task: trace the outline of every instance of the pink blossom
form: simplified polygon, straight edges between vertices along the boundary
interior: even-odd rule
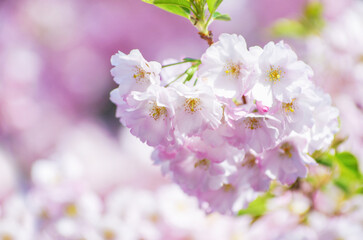
[[[301,136],[293,134],[283,140],[273,149],[266,151],[261,161],[261,165],[265,170],[266,174],[273,179],[277,179],[284,184],[293,184],[298,177],[305,178],[307,174],[307,165],[316,163],[314,159],[307,155],[307,140]]]
[[[279,138],[280,132],[278,128],[279,124],[278,120],[271,116],[251,113],[245,115],[236,121],[232,121],[234,132],[235,134],[227,138],[227,141],[232,145],[238,148],[248,151],[251,149],[256,152],[259,153],[274,146]]]
[[[277,100],[281,102],[289,103],[297,96],[301,93],[301,89],[303,82],[308,80],[313,75],[311,68],[302,61],[298,61],[296,55],[287,44],[282,41],[276,44],[269,42],[264,48],[262,53],[259,58],[259,65],[261,72],[258,82],[252,91],[255,99],[262,102],[265,106],[272,106],[273,102]]]
[[[213,92],[212,88],[208,86],[203,84],[199,84],[194,87],[189,87],[183,84],[174,83],[171,87],[175,90],[178,95],[175,105],[175,128],[182,134],[189,136],[200,134],[204,130],[208,128],[215,129],[219,126],[221,122],[223,109],[221,103],[217,99]]]
[[[311,130],[309,149],[309,152],[312,153],[319,149],[327,149],[330,145],[334,138],[334,134],[338,133],[339,127],[338,118],[339,114],[339,110],[331,105],[331,99],[328,94],[324,93],[320,90],[316,90],[317,93],[319,93],[320,101],[316,103],[313,115],[314,124]]]
[[[270,108],[270,107],[263,105],[261,101],[256,101],[257,111],[258,109],[259,113],[263,114],[268,112]]]
[[[29,240],[32,240],[34,235],[36,234],[36,226],[34,217],[29,210],[27,204],[24,200],[23,196],[17,193],[15,193],[8,197],[0,206],[1,215],[0,222],[0,237],[3,239]]]
[[[316,232],[318,235],[318,239],[337,239],[342,238],[350,240],[359,240],[363,233],[363,230],[361,224],[353,221],[348,217],[343,216],[331,217],[326,216],[318,212],[315,212],[310,215],[308,220],[311,226]]]
[[[257,63],[258,57],[262,51],[259,47],[255,47],[249,50],[248,52],[246,43],[243,37],[235,34],[231,35],[227,34],[223,34],[219,36],[219,41],[208,48],[206,52],[201,58],[202,64],[198,72],[199,77],[206,81],[209,84],[214,87],[217,95],[231,98],[233,97],[238,98],[247,93],[253,86],[256,80],[258,72]]]
[[[119,89],[119,94],[123,97],[127,95],[132,91],[145,91],[151,84],[160,84],[160,75],[161,67],[160,63],[154,62],[148,62],[144,59],[139,50],[136,49],[131,51],[129,55],[120,52],[116,54],[111,57],[111,63],[114,67],[111,71],[115,82],[120,85],[118,89]]]
[[[223,182],[223,184],[219,189],[203,192],[198,195],[202,207],[208,212],[218,211],[219,213],[234,215],[241,209],[246,207],[248,203],[255,199],[261,192],[265,191],[269,188],[270,180],[259,166],[259,158],[250,152],[245,155],[240,153],[233,166],[234,168],[228,176]]]
[[[146,143],[151,146],[156,146],[160,144],[166,145],[174,140],[174,127],[172,122],[175,110],[172,103],[176,97],[173,89],[161,87],[162,86],[153,85],[149,87],[148,92],[133,92],[126,98],[126,102],[123,101],[120,96],[120,90],[116,89],[111,92],[111,100],[118,104],[117,115],[126,126],[130,128],[133,135],[139,137],[141,141]]]
[[[181,188],[186,192],[192,195],[196,195],[197,193],[205,191],[209,189],[215,189],[220,187],[225,176],[225,170],[221,161],[225,160],[221,158],[219,162],[215,162],[211,161],[208,157],[208,153],[206,152],[203,158],[198,157],[197,154],[185,149],[181,151],[179,149],[178,155],[174,158],[162,164],[167,164],[168,172],[171,173],[173,180],[180,185]]]
[[[284,127],[284,134],[289,135],[293,131],[298,133],[302,133],[306,131],[306,129],[312,129],[314,122],[313,116],[316,111],[316,106],[320,105],[321,97],[321,93],[317,91],[311,82],[306,82],[306,86],[302,87],[302,92],[294,98],[288,103],[276,101],[274,105],[271,109],[271,111],[275,112],[276,116],[281,119]],[[319,124],[320,122],[318,121],[315,123]]]

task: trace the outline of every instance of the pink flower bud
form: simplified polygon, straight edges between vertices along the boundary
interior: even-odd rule
[[[264,106],[261,101],[256,101],[256,105],[259,112],[259,113],[263,114],[268,112],[270,108],[268,106]]]

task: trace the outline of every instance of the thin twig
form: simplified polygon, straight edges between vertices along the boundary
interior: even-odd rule
[[[200,32],[199,33],[200,37],[205,40],[206,40],[210,47],[214,42],[213,41],[213,36],[211,31],[209,31],[208,34],[207,34]]]

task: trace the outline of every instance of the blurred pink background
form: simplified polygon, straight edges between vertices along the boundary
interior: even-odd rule
[[[38,239],[72,239],[63,225],[59,226],[62,216],[56,209],[63,207],[68,214],[72,214],[73,208],[64,207],[86,192],[94,194],[102,202],[117,189],[131,188],[153,190],[170,183],[149,160],[151,149],[130,135],[127,129],[123,129],[114,116],[115,108],[109,100],[109,92],[115,87],[110,72],[110,57],[118,51],[126,53],[133,49],[139,49],[147,60],[162,61],[169,58],[180,59],[184,57],[199,58],[208,46],[200,37],[188,20],[171,14],[138,0],[106,0],[102,1],[70,0],[2,0],[0,4],[0,200],[2,211],[6,211],[6,202],[14,196],[21,195],[22,200],[33,209],[21,210],[21,220],[8,227],[1,227],[7,216],[3,214],[0,220],[0,232],[25,225],[29,232],[28,237],[20,235],[9,239],[29,239],[39,233]],[[343,0],[335,1],[321,0],[325,7],[326,24],[321,36],[312,36],[302,39],[285,39],[314,70],[316,82],[332,95],[333,101],[341,110],[342,137],[351,136],[343,148],[363,157],[363,133],[361,125],[363,114],[363,71],[363,7],[357,1]],[[277,20],[283,18],[299,19],[308,0],[287,1],[283,0],[225,0],[220,7],[219,12],[231,14],[232,22],[216,22],[211,25],[215,40],[222,32],[242,34],[250,47],[257,44],[262,46],[271,40],[278,41],[269,35],[269,27]],[[166,239],[183,239],[181,234]],[[241,221],[238,226],[247,226]],[[80,232],[74,239],[84,234]],[[95,234],[91,239],[98,239]]]

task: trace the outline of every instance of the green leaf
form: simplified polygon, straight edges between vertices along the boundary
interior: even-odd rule
[[[338,177],[334,179],[334,183],[344,191],[348,196],[355,193],[360,192],[363,187],[363,178],[359,168],[358,161],[356,157],[352,154],[348,152],[342,152],[335,155],[335,159],[337,163],[338,171]]]
[[[271,29],[273,35],[281,37],[281,36],[290,37],[305,37],[309,35],[315,34],[319,34],[324,26],[323,10],[323,6],[320,2],[316,1],[312,1],[306,5],[303,14],[300,18],[296,20],[292,20],[284,19],[276,22]]]
[[[187,0],[153,0],[152,3],[152,4],[156,5],[163,4],[180,6],[182,7],[189,8],[191,7],[191,3]]]
[[[357,189],[356,193],[359,194],[363,194],[363,184]]]
[[[343,170],[339,176],[338,178],[334,179],[334,183],[340,188],[348,195],[350,195],[360,191],[360,190],[363,186],[363,183],[361,179],[355,177],[350,173]]]
[[[316,152],[315,154],[314,152],[313,156],[317,162],[318,163],[324,165],[328,167],[332,167],[333,165],[334,159],[334,155],[331,154],[327,152],[322,153],[320,152]],[[318,155],[317,157],[315,156],[314,155]]]
[[[309,3],[308,3],[305,8],[304,15],[301,19],[300,21],[304,26],[309,34],[313,34],[320,33],[325,24],[323,14],[323,4],[317,1],[313,1]]]
[[[213,17],[215,20],[230,21],[231,19],[229,15],[227,14],[222,14],[218,12],[214,12],[216,13],[213,13]]]
[[[283,19],[274,24],[274,25],[271,30],[273,35],[278,36],[295,37],[299,37],[307,35],[308,32],[307,31],[303,24],[302,25],[299,21],[293,20]]]
[[[323,4],[321,2],[315,1],[313,1],[308,4],[307,5],[305,9],[305,16],[308,18],[315,18],[313,19],[321,18],[323,14]]]
[[[185,74],[187,74],[187,76],[185,80],[184,79],[184,83],[185,83],[191,80],[193,76],[198,68],[199,64],[195,65],[194,65],[186,70]]]
[[[174,0],[173,1],[169,0],[171,1],[164,0],[166,1],[158,0],[141,0],[147,3],[151,4],[164,10],[177,15],[184,17],[188,19],[190,18],[190,6],[185,4],[185,3]],[[170,3],[160,3],[162,2],[172,2]]]
[[[270,193],[263,194],[265,195],[260,196],[253,201],[249,203],[248,207],[245,209],[240,210],[238,213],[239,216],[244,215],[250,215],[254,217],[259,217],[263,215],[267,210],[267,204],[268,200],[274,196]]]
[[[212,14],[217,10],[217,9],[222,2],[224,0],[207,0],[208,9],[211,15]]]
[[[339,164],[343,167],[343,166],[347,168],[354,174],[358,177],[361,177],[361,173],[360,173],[358,161],[356,157],[352,154],[348,152],[343,152],[336,154],[336,156],[337,159]]]

